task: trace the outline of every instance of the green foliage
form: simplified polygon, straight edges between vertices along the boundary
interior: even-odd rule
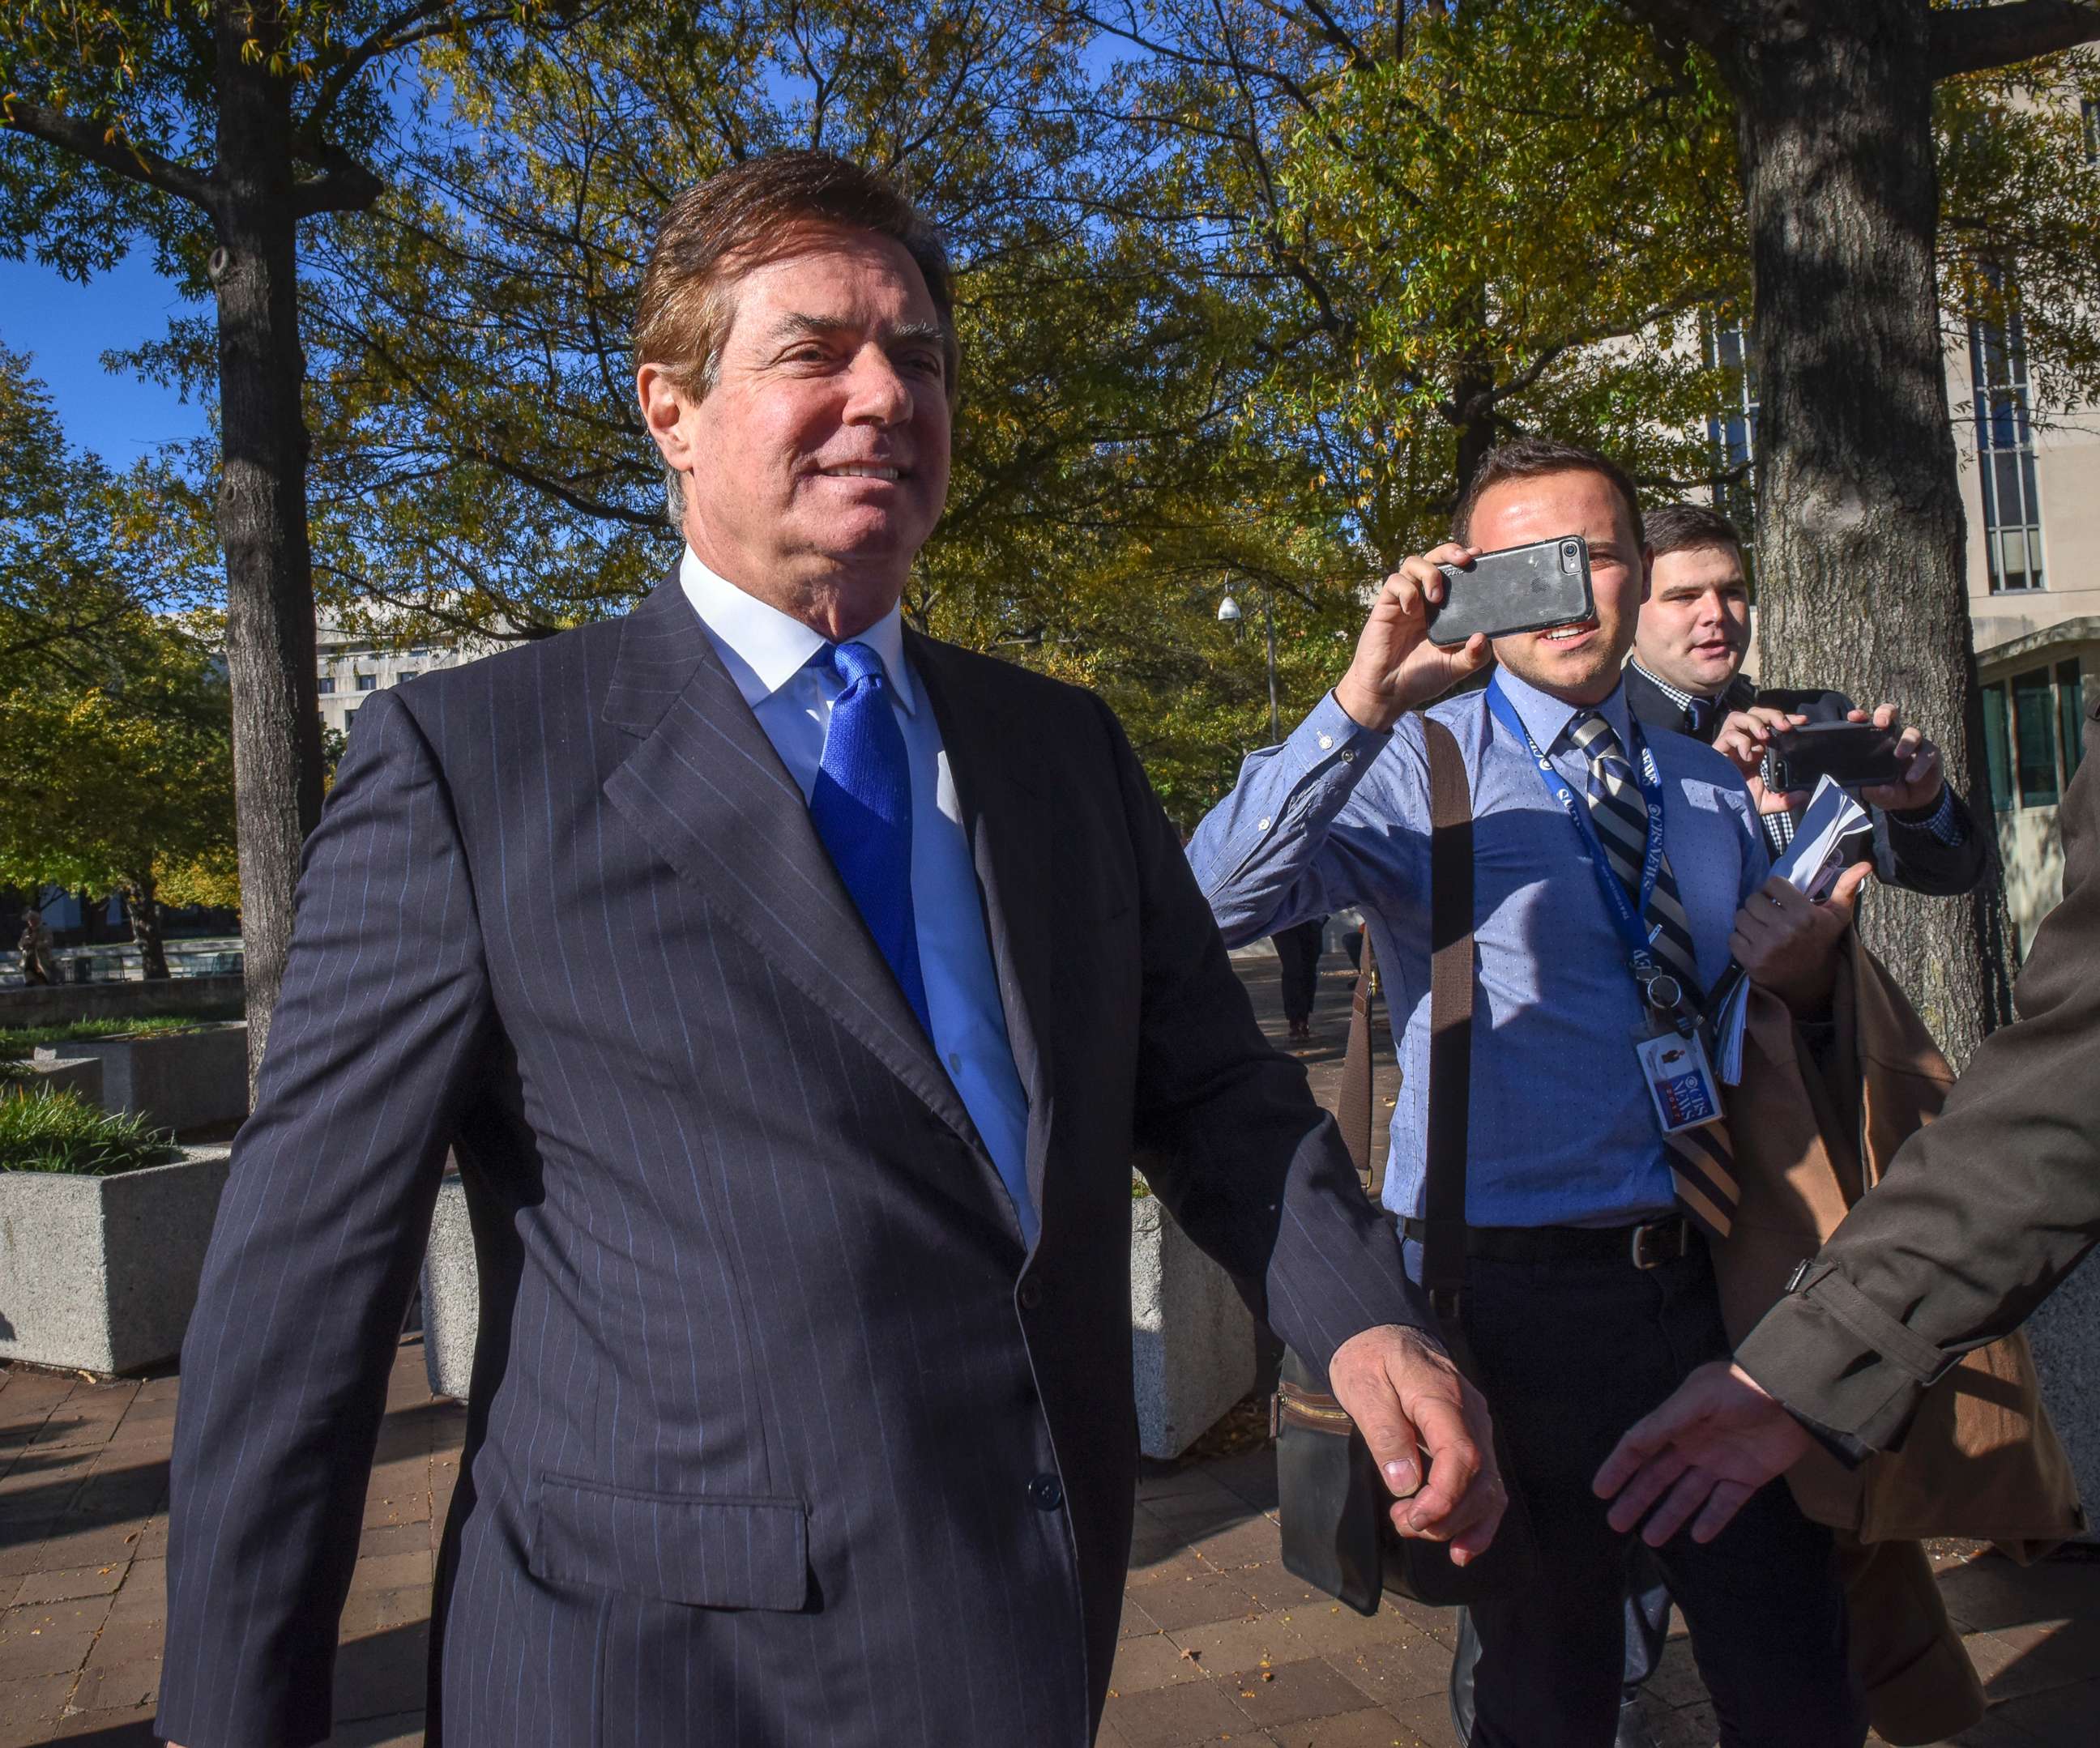
[[[107,1176],[170,1162],[183,1156],[167,1132],[149,1129],[139,1114],[112,1115],[89,1104],[69,1089],[21,1096],[0,1097],[0,1170]]]
[[[232,778],[227,690],[214,649],[220,627],[210,614],[165,610],[166,595],[144,581],[183,575],[167,554],[199,514],[183,483],[142,471],[120,481],[66,447],[47,397],[14,355],[0,352],[0,883],[33,888],[50,883],[148,897],[165,878],[205,887],[232,863]]]
[[[820,144],[889,169],[951,236],[965,357],[950,509],[910,583],[907,614],[931,632],[1098,688],[1122,714],[1171,814],[1193,824],[1269,731],[1259,604],[1273,603],[1282,718],[1295,722],[1347,663],[1363,584],[1442,533],[1465,465],[1492,440],[1534,430],[1609,447],[1660,497],[1721,479],[1705,420],[1740,388],[1710,363],[1704,332],[1715,310],[1745,311],[1749,278],[1729,103],[1701,53],[1659,45],[1608,0],[1273,6],[1269,1],[736,0],[699,10],[627,0],[523,12],[446,7],[421,42],[373,36],[382,8],[360,0],[267,14],[293,93],[302,176],[324,174],[327,141],[381,165],[387,189],[370,212],[315,221],[302,245],[315,579],[331,618],[399,641],[450,632],[534,636],[625,608],[665,572],[677,546],[661,516],[661,471],[634,410],[626,335],[651,232],[671,195],[735,160],[785,145]],[[2100,394],[2100,201],[2072,134],[2093,64],[2074,56],[1942,88],[1947,306],[1958,320],[2019,285],[2040,394],[2065,407]],[[143,147],[195,163],[209,156],[194,1],[34,0],[1,34],[0,70],[35,101],[83,103]],[[58,172],[0,138],[0,238],[31,235],[69,271],[88,271],[140,219],[127,188],[101,169]],[[162,508],[157,573],[190,579],[213,557],[210,480],[165,471],[119,497]],[[206,394],[216,377],[215,334],[192,316],[132,362]],[[162,266],[198,291],[200,238],[180,221]],[[108,575],[108,540],[86,539],[77,574]],[[365,70],[404,51],[386,103]],[[1238,636],[1214,619],[1228,589],[1247,613]]]
[[[237,1015],[213,1013],[123,1019],[86,1019],[48,1026],[0,1028],[0,1061],[27,1057],[35,1048],[79,1041],[184,1031]]]
[[[2100,166],[2090,163],[2081,103],[2100,103],[2100,51],[2088,50],[1943,82],[1935,90],[1935,115],[1942,192],[1942,219],[1937,248],[1943,317],[1957,357],[1965,351],[1965,328],[1971,314],[2001,325],[2016,303],[2029,359],[2031,408],[2040,423],[2076,414],[2100,401]]]
[[[1668,59],[1616,7],[1589,0],[1513,0],[1508,4],[1423,10],[1400,51],[1349,57],[1332,72],[1317,102],[1279,117],[1275,201],[1260,231],[1290,273],[1304,341],[1282,354],[1264,385],[1260,416],[1282,440],[1304,446],[1338,513],[1353,518],[1383,566],[1442,535],[1459,485],[1462,435],[1479,447],[1530,429],[1608,448],[1648,478],[1703,480],[1711,471],[1701,422],[1723,391],[1699,345],[1698,312],[1743,300],[1748,282],[1728,99],[1696,59]]]
[[[95,457],[68,448],[57,409],[23,356],[0,346],[0,687],[90,685],[104,677],[149,621],[152,609],[193,599],[200,587],[196,571],[174,556],[179,531],[197,526],[196,512],[186,504],[171,517],[158,513],[165,494],[188,489],[169,468],[148,464],[120,478]]]

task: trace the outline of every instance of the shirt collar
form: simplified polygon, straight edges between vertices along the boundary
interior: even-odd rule
[[[1504,665],[1498,667],[1494,683],[1507,698],[1525,729],[1541,749],[1551,755],[1577,715],[1593,708],[1602,715],[1617,735],[1622,748],[1630,747],[1628,711],[1623,684],[1618,685],[1604,701],[1593,707],[1571,704],[1533,687]]]
[[[1663,679],[1649,670],[1635,657],[1630,664],[1680,709],[1688,709],[1698,694],[1694,694]],[[1718,703],[1717,696],[1706,701]]]
[[[747,703],[755,709],[789,682],[828,641],[818,632],[713,573],[688,546],[682,557],[679,575],[682,589],[707,631]],[[852,639],[872,649],[881,660],[894,698],[909,716],[916,713],[915,689],[904,654],[900,605]]]

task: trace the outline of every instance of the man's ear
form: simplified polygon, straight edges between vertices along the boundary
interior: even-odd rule
[[[645,362],[638,368],[635,379],[638,401],[646,426],[668,465],[681,473],[690,469],[692,446],[684,429],[684,419],[694,403],[669,371],[660,363]]]
[[[1652,546],[1643,542],[1641,549],[1641,563],[1643,582],[1639,601],[1644,605],[1650,597],[1652,584],[1652,572],[1655,554]]]

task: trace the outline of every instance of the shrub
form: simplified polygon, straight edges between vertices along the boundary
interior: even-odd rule
[[[69,1089],[29,1096],[0,1098],[0,1170],[32,1171],[105,1176],[165,1163],[182,1156],[166,1131],[149,1129],[137,1114],[112,1115],[89,1104]]]

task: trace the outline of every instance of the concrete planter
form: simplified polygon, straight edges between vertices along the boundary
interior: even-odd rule
[[[178,1162],[101,1178],[38,1172],[0,1172],[0,1358],[105,1373],[128,1372],[171,1358],[178,1352],[196,1301],[205,1248],[228,1171],[229,1147],[189,1148]]]
[[[1145,1196],[1132,1201],[1132,1354],[1141,1451],[1147,1456],[1164,1460],[1178,1456],[1248,1393],[1255,1380],[1253,1319],[1227,1275],[1180,1231],[1158,1200]]]
[[[30,1077],[25,1080],[0,1081],[0,1097],[13,1092],[26,1096],[68,1090],[76,1093],[86,1104],[99,1107],[102,1100],[103,1071],[101,1061],[92,1058],[49,1057],[40,1055],[29,1061]]]
[[[240,1120],[248,1113],[247,1025],[245,1020],[205,1025],[192,1030],[78,1041],[38,1050],[38,1063],[66,1058],[95,1058],[102,1063],[102,1103],[111,1113],[138,1113],[151,1127],[179,1132]]]
[[[433,1394],[467,1400],[478,1336],[479,1302],[476,1257],[462,1181],[457,1174],[448,1174],[440,1186],[422,1275],[422,1319],[426,1373]]]

